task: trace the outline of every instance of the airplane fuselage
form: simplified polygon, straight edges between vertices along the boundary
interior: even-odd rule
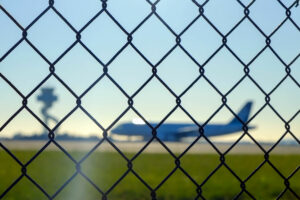
[[[200,135],[198,126],[194,124],[182,123],[167,123],[161,125],[157,130],[157,137],[165,141],[179,141],[183,137],[195,137]],[[123,123],[113,130],[112,133],[115,134],[129,136],[142,136],[146,140],[152,137],[152,129],[146,124]],[[204,126],[204,135],[208,137],[221,135],[235,133],[233,132],[238,132],[242,130],[242,124],[225,124],[227,125],[220,124],[209,125]],[[158,125],[152,122],[151,125],[152,127],[156,127]]]

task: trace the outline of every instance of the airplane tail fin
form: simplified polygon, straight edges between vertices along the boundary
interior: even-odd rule
[[[242,122],[247,122],[249,118],[250,113],[253,102],[250,101],[246,103],[243,108],[239,111],[237,115],[239,118],[239,119],[235,117],[231,120],[229,124],[239,124],[241,123],[240,120],[244,121]]]

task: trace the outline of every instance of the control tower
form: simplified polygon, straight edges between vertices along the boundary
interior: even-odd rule
[[[55,117],[50,115],[48,112],[48,110],[52,107],[54,102],[58,100],[58,98],[57,96],[53,94],[54,90],[54,88],[46,87],[41,89],[41,94],[37,96],[37,100],[42,102],[44,104],[41,110],[41,114],[43,115],[43,120],[48,127],[49,125],[50,120],[55,121],[53,122],[58,123],[58,121]],[[46,128],[43,133],[44,134],[48,134]]]

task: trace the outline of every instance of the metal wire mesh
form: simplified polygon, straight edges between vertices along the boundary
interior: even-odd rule
[[[284,176],[269,159],[269,154],[280,142],[287,135],[291,135],[300,145],[300,141],[290,129],[290,124],[300,111],[298,110],[293,117],[287,120],[283,118],[279,112],[274,108],[270,102],[270,95],[287,79],[291,79],[300,88],[298,80],[292,76],[290,66],[300,57],[300,51],[297,55],[290,63],[286,63],[274,49],[271,42],[273,36],[287,21],[291,22],[298,31],[300,31],[300,27],[291,17],[291,10],[294,6],[298,7],[299,1],[295,1],[288,7],[280,0],[275,1],[285,9],[286,17],[268,36],[255,22],[250,16],[251,7],[256,1],[252,1],[246,6],[242,1],[236,0],[244,11],[244,16],[225,34],[220,31],[210,20],[205,14],[205,7],[208,2],[208,0],[200,4],[195,0],[191,0],[199,10],[198,16],[191,21],[180,33],[176,33],[169,25],[156,11],[160,1],[151,2],[150,0],[144,2],[149,5],[149,14],[129,33],[107,8],[109,1],[105,0],[101,0],[102,9],[84,25],[81,29],[77,30],[64,16],[65,15],[56,9],[54,0],[49,0],[49,5],[26,27],[24,27],[0,4],[0,10],[7,15],[10,19],[22,32],[22,38],[9,49],[0,59],[0,63],[23,42],[27,43],[49,66],[49,73],[35,88],[26,95],[22,94],[16,86],[11,82],[0,72],[0,76],[22,99],[22,105],[0,128],[0,132],[23,110],[28,111],[48,132],[49,141],[26,163],[21,162],[4,144],[0,142],[1,148],[9,154],[20,166],[22,174],[0,195],[0,199],[4,198],[9,191],[22,179],[26,178],[30,181],[49,199],[53,199],[77,176],[81,176],[86,179],[89,183],[101,193],[103,199],[107,199],[107,195],[130,173],[137,177],[141,183],[145,185],[149,190],[152,199],[156,199],[156,193],[167,180],[178,170],[182,172],[190,179],[197,189],[197,195],[194,199],[205,199],[202,192],[203,187],[210,178],[223,166],[233,175],[240,184],[240,191],[235,198],[239,198],[242,194],[246,194],[250,199],[255,199],[255,195],[249,192],[246,186],[249,179],[266,164],[270,165],[278,174],[281,177],[285,187],[278,197],[279,199],[289,190],[295,198],[300,199],[299,195],[290,186],[290,179],[296,174],[300,167],[299,165],[289,176]],[[103,132],[103,137],[82,159],[78,161],[65,149],[55,139],[55,132],[62,123],[74,113],[78,109],[82,110]],[[50,77],[54,78],[76,98],[76,106],[56,124],[54,128],[49,127],[27,106],[28,100]],[[54,194],[50,194],[27,173],[27,168],[50,144],[54,144],[73,162],[76,167],[76,171]],[[71,45],[52,63],[27,37],[28,30],[32,28],[49,10],[54,11],[59,18],[75,33],[76,37]],[[81,45],[99,64],[103,68],[103,72],[79,97],[72,89],[55,71],[55,65],[77,44]],[[106,76],[122,93],[127,99],[128,107],[112,122],[108,128],[104,128],[82,105],[81,100],[93,87],[101,81]],[[109,143],[124,159],[127,163],[127,170],[109,189],[105,191],[97,186],[81,169],[81,164],[105,141]],[[109,61],[105,63],[90,49],[87,47],[81,39],[81,35],[86,29],[91,24],[101,15],[106,15],[118,26],[120,31],[127,35],[127,41]],[[108,133],[111,129],[130,109],[139,116],[149,127],[152,131],[152,137],[132,158],[128,158],[114,143],[108,136]],[[152,69],[152,75],[130,96],[117,81],[113,79],[109,72],[109,65],[130,45]],[[176,105],[154,128],[135,107],[134,102],[135,98],[152,79],[157,79],[174,97]],[[152,63],[137,46],[133,45],[134,33],[151,17],[156,17],[169,31],[175,39],[175,43],[161,59],[156,63]],[[155,140],[172,156],[175,162],[175,168],[155,187],[151,187],[133,168],[133,161]],[[176,109],[182,110],[199,128],[199,136],[179,155],[175,155],[164,142],[157,135],[157,130]],[[199,76],[178,96],[158,74],[159,66],[176,48],[180,48],[199,68]],[[185,33],[196,21],[201,19],[206,21],[222,39],[222,45],[201,65],[181,43],[181,38]],[[201,79],[206,81],[220,96],[222,100],[222,104],[203,124],[199,124],[185,108],[181,104],[181,98]],[[225,94],[221,92],[209,78],[205,75],[205,66],[223,48],[227,49],[243,67],[244,74],[234,86]],[[227,108],[243,125],[243,132],[237,141],[232,144],[228,150],[223,153],[218,148],[205,134],[204,128],[210,121],[223,107]],[[220,162],[216,168],[209,174],[203,182],[199,183],[181,165],[181,158],[203,137],[219,155]],[[227,103],[227,96],[247,78],[250,79],[265,97],[265,103],[247,122],[243,122]],[[285,125],[286,131],[274,145],[269,150],[265,150],[248,131],[248,125],[265,107],[269,107],[281,120]],[[247,135],[264,154],[264,160],[247,178],[243,179],[226,163],[226,155]],[[227,37],[244,21],[248,21],[254,26],[265,39],[265,46],[252,58],[250,62],[246,63],[232,49],[227,43]],[[278,59],[285,68],[286,74],[282,79],[270,92],[266,92],[250,74],[250,65],[268,48]]]

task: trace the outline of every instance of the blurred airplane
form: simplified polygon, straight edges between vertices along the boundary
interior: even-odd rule
[[[250,112],[252,105],[251,101],[245,104],[243,108],[239,111],[237,115],[240,119],[239,121],[235,116],[228,124],[207,124],[204,128],[204,134],[206,137],[217,136],[221,136],[238,132],[242,131],[243,126],[240,121],[247,122]],[[157,137],[164,141],[179,141],[185,137],[195,137],[199,135],[199,128],[196,124],[182,123],[163,123],[157,130]],[[143,138],[143,140],[149,140],[152,136],[151,129],[148,125],[144,123],[139,123],[135,121],[128,123],[123,123],[119,125],[111,131],[111,135],[117,135],[128,136],[129,138],[133,136],[139,136]],[[156,127],[158,123],[150,123],[152,127]],[[248,125],[248,129],[253,129],[254,127]]]

